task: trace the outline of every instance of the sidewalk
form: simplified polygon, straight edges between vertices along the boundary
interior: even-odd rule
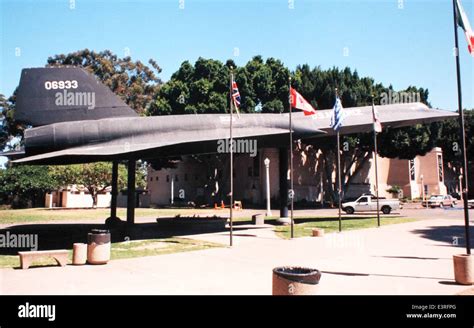
[[[200,251],[113,261],[104,266],[78,266],[35,268],[27,270],[0,269],[0,294],[271,294],[272,268],[283,265],[297,265],[313,267],[323,271],[319,293],[328,295],[367,294],[456,294],[470,288],[454,284],[452,255],[465,252],[462,248],[453,246],[451,242],[455,236],[462,237],[462,219],[434,219],[348,232],[329,234],[322,238],[307,237],[290,240],[278,239],[270,228],[240,230],[234,234],[234,246]],[[202,235],[193,235],[192,238],[201,239],[228,244],[228,232]]]

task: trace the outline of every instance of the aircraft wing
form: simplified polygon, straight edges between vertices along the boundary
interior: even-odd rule
[[[82,163],[117,159],[138,158],[147,159],[161,157],[167,157],[190,154],[218,153],[221,145],[229,139],[229,127],[211,130],[202,129],[159,132],[115,139],[109,141],[84,145],[40,154],[17,159],[12,163],[39,164],[61,164]],[[282,127],[257,127],[253,126],[245,127],[236,126],[233,130],[233,139],[248,139],[255,140],[258,147],[281,145],[287,146],[288,142],[289,130]],[[296,135],[303,136],[313,136],[325,133],[321,131],[310,127],[300,131]]]
[[[375,107],[378,118],[382,124],[383,129],[390,128],[396,128],[421,124],[428,124],[430,123],[458,117],[458,113],[450,111],[430,108],[422,103],[403,103],[399,104],[381,105]],[[348,134],[365,132],[369,132],[373,131],[373,123],[372,106],[365,106],[361,107],[343,108],[344,116],[343,125],[340,131],[341,134]],[[333,110],[320,110],[314,115],[310,116],[316,123],[316,127],[321,130],[327,132],[327,135],[335,135],[335,131],[330,127]]]

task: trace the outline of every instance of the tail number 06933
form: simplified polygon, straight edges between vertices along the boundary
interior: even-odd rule
[[[46,81],[44,84],[44,86],[46,90],[49,90],[54,89],[52,90],[61,89],[75,89],[78,87],[78,83],[77,80],[66,80],[64,81]]]

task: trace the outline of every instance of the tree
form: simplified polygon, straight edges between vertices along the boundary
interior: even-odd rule
[[[459,169],[462,165],[461,147],[460,142],[459,123],[458,118],[441,122],[437,124],[439,126],[440,136],[436,142],[436,146],[441,147],[443,150],[444,161],[450,163],[455,167]],[[473,162],[474,160],[474,109],[464,111],[466,138],[466,153],[468,161]]]
[[[6,119],[7,113],[9,109],[9,105],[3,94],[0,94],[0,118],[1,122],[0,135],[0,145],[4,145],[8,142],[9,138],[9,134],[8,136],[6,125],[7,123]]]
[[[22,137],[25,126],[17,123],[14,119],[14,110],[16,95],[16,89],[14,93],[10,98],[6,99],[4,95],[0,94],[0,118],[1,122],[0,129],[0,149],[11,148],[15,148],[21,141],[21,137]]]
[[[238,85],[242,100],[240,111],[249,113],[255,111],[256,106],[260,104],[263,112],[281,112],[288,109],[288,84],[289,70],[278,60],[270,58],[264,62],[261,56],[256,56],[243,67],[237,67],[232,60],[228,60],[225,64],[217,60],[200,58],[193,65],[188,61],[184,61],[168,82],[163,85],[149,111],[150,115],[184,114],[201,113],[224,113],[228,111],[229,105],[229,93],[230,67],[234,69],[235,80]]]
[[[128,56],[120,58],[109,50],[98,52],[83,49],[66,55],[62,54],[56,55],[48,58],[47,62],[47,66],[51,67],[69,65],[83,67],[96,76],[99,80],[110,88],[114,93],[118,95],[133,109],[138,113],[142,115],[146,114],[149,106],[159,89],[162,82],[157,75],[162,72],[157,62],[151,59],[149,61],[150,67],[140,61],[134,61]]]
[[[4,170],[0,170],[0,199],[3,204],[12,204],[13,207],[17,208],[31,206],[44,206],[44,194],[58,187],[58,182],[49,174],[47,166],[35,166],[21,165],[23,166],[8,167]]]
[[[436,142],[436,146],[441,147],[443,151],[444,167],[445,171],[449,171],[452,176],[456,177],[456,186],[459,185],[459,177],[463,163],[463,159],[461,155],[461,149],[459,127],[459,123],[458,118],[437,123],[440,131],[439,133],[440,137]],[[474,109],[464,111],[466,138],[466,156],[468,161],[469,187],[469,197],[474,197],[474,185],[473,181],[474,171]]]

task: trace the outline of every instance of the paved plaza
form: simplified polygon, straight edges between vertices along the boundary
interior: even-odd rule
[[[258,294],[271,295],[272,269],[277,266],[289,265],[313,267],[323,271],[318,293],[326,295],[396,294],[456,294],[465,291],[470,287],[455,284],[453,272],[452,255],[465,252],[463,248],[454,244],[463,242],[463,229],[462,210],[427,210],[407,209],[401,214],[412,217],[418,213],[419,221],[367,229],[327,234],[321,238],[307,237],[285,240],[276,236],[271,225],[257,227],[249,225],[239,227],[234,233],[234,246],[173,254],[111,261],[107,265],[95,266],[37,267],[25,270],[7,268],[0,270],[0,294]],[[188,236],[190,238],[228,244],[229,238],[228,231]],[[334,215],[334,210],[308,211],[308,214],[324,215],[324,211]],[[299,216],[305,215],[304,211],[296,211]]]

